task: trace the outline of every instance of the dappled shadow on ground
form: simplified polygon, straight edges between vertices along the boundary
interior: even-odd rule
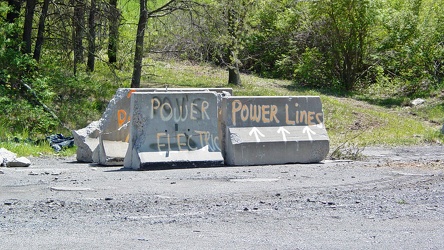
[[[354,98],[360,101],[363,101],[373,105],[375,105],[387,108],[391,108],[397,106],[397,107],[406,105],[405,104],[405,98],[399,97],[391,97],[387,98],[377,97],[359,96],[361,97]]]
[[[309,87],[297,84],[296,83],[284,87],[289,91],[304,92],[316,91],[324,95],[343,98],[351,98],[360,101],[366,102],[370,104],[387,108],[390,108],[404,106],[406,103],[406,97],[398,97],[390,96],[392,97],[382,96],[369,96],[361,95],[360,93],[352,91],[347,91],[343,89],[331,87],[332,88],[319,88]]]
[[[302,92],[306,92],[315,91],[320,93],[324,95],[326,95],[338,97],[350,97],[350,92],[348,92],[344,90],[336,88],[324,88],[320,87],[318,88],[314,87],[310,87],[294,83],[283,87],[286,89],[290,91]]]

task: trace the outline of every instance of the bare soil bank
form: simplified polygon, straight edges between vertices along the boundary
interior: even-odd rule
[[[444,146],[425,146],[400,148],[369,148],[363,152],[369,157],[364,161],[358,162],[344,161],[327,161],[321,164],[299,164],[235,167],[179,169],[152,171],[130,171],[117,167],[103,167],[75,162],[75,158],[32,158],[33,165],[28,168],[0,168],[0,249],[242,249],[442,249],[444,245],[444,156]]]

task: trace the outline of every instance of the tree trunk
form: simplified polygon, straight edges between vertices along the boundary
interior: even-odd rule
[[[88,40],[88,51],[87,68],[89,72],[93,72],[95,67],[95,52],[96,46],[95,42],[96,38],[95,21],[96,7],[96,0],[91,0],[91,4],[90,9],[88,20],[88,29],[89,33]]]
[[[229,84],[240,85],[241,83],[239,68],[237,67],[229,67],[228,71],[229,73],[228,82]]]
[[[8,5],[10,6],[10,10],[8,11],[7,16],[6,18],[8,23],[13,24],[14,24],[18,17],[19,17],[21,6],[21,0],[8,0]],[[17,40],[19,36],[19,35],[16,28],[13,33],[8,34],[8,36],[10,39],[15,41],[18,42]],[[17,47],[15,46],[10,46],[13,47]],[[13,48],[16,49],[18,48]]]
[[[237,38],[238,27],[235,20],[236,18],[236,12],[232,6],[230,6],[228,12],[228,34],[230,40],[228,46],[228,54],[229,58],[228,69],[229,74],[228,79],[228,84],[240,85],[241,83],[239,70],[238,49],[238,36]]]
[[[148,18],[148,12],[146,4],[146,0],[140,0],[140,13],[136,37],[136,44],[134,60],[133,72],[132,77],[131,88],[139,88],[140,84],[142,69],[143,52],[144,52],[143,46],[144,44],[144,38],[145,30]]]
[[[32,40],[32,28],[35,9],[36,4],[36,0],[27,0],[26,3],[26,9],[24,25],[23,32],[23,40],[24,44],[23,53],[28,54],[32,53],[31,52]]]
[[[119,33],[118,32],[120,20],[120,14],[117,8],[117,0],[110,0],[110,5],[109,26],[109,34],[108,49],[108,53],[109,63],[116,63],[117,61],[117,53],[118,49],[117,47],[118,41],[118,37]]]
[[[41,13],[39,20],[38,32],[35,46],[34,51],[33,58],[37,61],[41,60],[40,59],[42,46],[43,46],[44,39],[45,21],[49,5],[49,0],[44,0]]]
[[[74,74],[76,74],[77,70],[77,65],[81,63],[82,62],[84,58],[83,53],[83,43],[82,38],[83,40],[84,24],[84,0],[75,0],[74,7],[74,13],[73,24],[74,30],[73,39],[74,61]]]
[[[7,19],[8,23],[14,23],[17,18],[19,17],[21,6],[21,1],[19,0],[8,0],[8,5],[12,8],[8,11],[7,15]]]

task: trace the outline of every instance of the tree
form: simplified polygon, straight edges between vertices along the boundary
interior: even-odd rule
[[[90,5],[90,7],[88,19],[88,50],[87,65],[87,69],[88,71],[93,72],[95,67],[95,56],[96,46],[95,42],[96,38],[95,21],[96,11],[96,0],[91,0]]]
[[[24,25],[23,32],[23,40],[25,45],[23,49],[23,53],[29,54],[31,53],[32,39],[32,30],[34,15],[36,3],[36,0],[27,0],[26,3],[26,9]]]
[[[74,6],[73,25],[74,29],[73,36],[73,40],[74,62],[74,74],[76,74],[77,70],[77,65],[84,61],[84,56],[83,42],[84,30],[84,24],[85,4],[84,0],[74,0]]]
[[[18,18],[20,14],[21,6],[21,0],[8,0],[9,9],[6,16],[6,19],[9,24],[14,24]],[[12,32],[7,33],[12,40],[17,40],[18,36],[18,29],[16,29]]]
[[[37,62],[39,61],[41,56],[41,52],[44,40],[45,20],[47,15],[49,4],[49,0],[44,0],[39,20],[38,31],[36,40],[35,45],[33,57]]]
[[[120,19],[120,15],[119,11],[117,7],[117,0],[110,0],[109,3],[110,7],[109,16],[109,27],[108,48],[108,57],[109,63],[116,63],[117,61],[117,56],[118,46],[117,48],[119,33],[118,31],[119,27]]]
[[[369,34],[369,28],[372,22],[369,9],[370,5],[369,0],[342,0],[338,1],[328,0],[320,0],[313,3],[314,11],[314,15],[318,17],[318,22],[322,23],[319,35],[321,47],[321,51],[326,57],[328,67],[332,73],[343,85],[346,90],[352,90],[359,76],[365,69],[364,58],[366,57]]]
[[[131,84],[131,88],[140,88],[140,81],[142,70],[142,66],[144,42],[145,30],[148,19],[147,0],[140,0],[140,11],[137,31],[136,36],[136,45],[133,66],[133,71]]]
[[[239,40],[238,35],[241,23],[243,23],[242,18],[239,18],[239,13],[235,10],[234,5],[230,4],[228,5],[227,16],[228,41],[227,48],[227,57],[229,58],[228,69],[228,84],[240,85],[241,83],[239,68]]]
[[[133,67],[133,71],[131,84],[131,88],[139,88],[142,73],[143,61],[144,45],[145,31],[147,24],[149,18],[158,18],[166,16],[178,10],[184,10],[190,7],[186,5],[191,2],[188,0],[170,0],[160,6],[152,8],[154,9],[149,12],[147,5],[147,0],[140,0],[140,11],[139,15],[138,26],[136,36],[136,45],[134,57]]]
[[[222,1],[221,6],[222,13],[226,24],[227,34],[225,39],[226,43],[226,57],[228,60],[226,64],[228,68],[228,84],[240,85],[241,83],[239,68],[241,63],[239,56],[240,50],[242,49],[243,45],[242,33],[246,31],[246,19],[249,9],[254,2],[249,0],[241,0],[237,1]]]

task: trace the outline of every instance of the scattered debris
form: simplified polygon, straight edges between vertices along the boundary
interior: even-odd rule
[[[10,161],[7,163],[7,167],[27,167],[31,165],[31,161],[25,157],[21,157],[17,158],[13,159],[15,160]]]
[[[16,154],[4,148],[0,148],[0,166],[7,166],[8,162],[13,161],[17,156]]]
[[[410,102],[410,105],[414,107],[425,103],[425,100],[420,98],[418,98]]]
[[[74,146],[74,138],[72,137],[66,137],[62,135],[64,134],[53,134],[55,135],[51,135],[46,138],[50,143],[50,145],[56,152],[60,152],[63,148],[69,148]]]
[[[0,166],[11,167],[29,167],[27,166],[31,165],[31,161],[28,159],[24,157],[21,157],[17,158],[17,155],[14,153],[4,148],[0,148]]]
[[[92,188],[82,187],[50,187],[50,190],[53,191],[90,191],[94,190]]]

